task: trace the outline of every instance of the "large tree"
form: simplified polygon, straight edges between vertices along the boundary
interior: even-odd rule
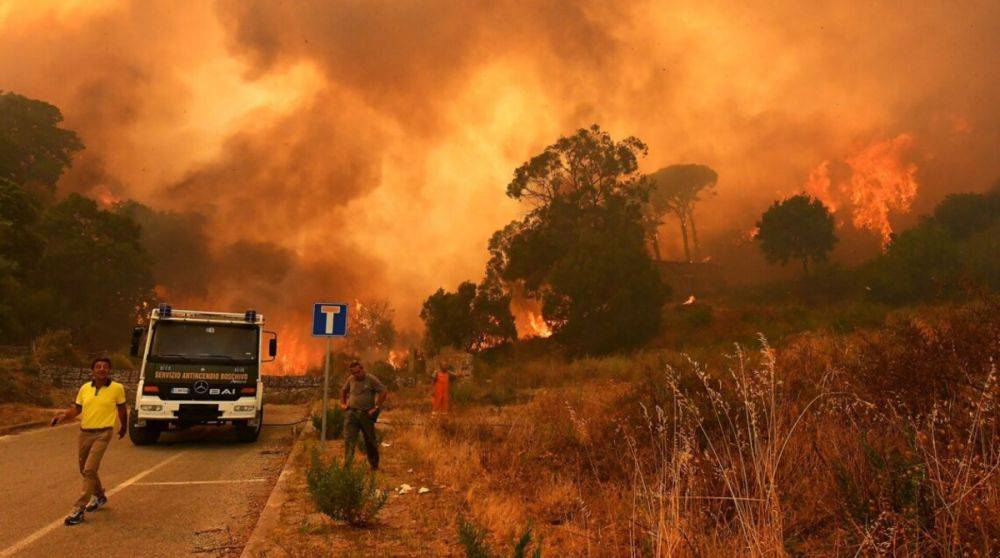
[[[12,271],[19,277],[23,277],[37,261],[38,254],[42,245],[42,239],[37,231],[37,223],[41,210],[39,202],[23,188],[10,180],[0,177],[0,258],[4,258],[13,266]]]
[[[425,344],[428,352],[432,355],[447,347],[469,352],[475,352],[516,340],[516,330],[513,317],[509,309],[510,297],[488,281],[479,286],[467,281],[460,284],[453,293],[440,288],[425,301],[420,315],[425,324],[426,332]]]
[[[33,282],[47,293],[48,308],[38,308],[43,318],[48,318],[50,326],[70,329],[75,337],[90,347],[103,349],[120,347],[144,305],[153,301],[153,282],[149,258],[140,241],[140,228],[131,218],[98,208],[95,201],[73,193],[64,200],[50,207],[40,223],[40,230],[45,240]]]
[[[800,194],[781,201],[774,202],[757,223],[757,231],[755,238],[768,261],[785,265],[792,259],[801,261],[804,274],[809,275],[809,261],[820,262],[825,260],[837,241],[834,231],[834,223],[833,216],[823,203],[804,194]]]
[[[63,119],[61,112],[53,105],[9,92],[0,92],[0,176],[22,186],[43,185],[51,191],[64,170],[69,167],[73,153],[83,149],[83,145],[76,133],[59,127]]]
[[[661,305],[667,292],[645,249],[642,209],[648,189],[638,169],[638,159],[646,153],[646,145],[633,136],[616,142],[596,125],[561,138],[517,169],[507,191],[510,197],[530,203],[533,209],[522,219],[497,232],[491,240],[488,274],[507,284],[520,283],[528,296],[541,300],[544,320],[553,329],[555,337],[575,351],[601,353],[638,345],[658,330]]]
[[[647,145],[637,138],[630,136],[617,143],[596,124],[588,129],[581,129],[571,136],[562,137],[515,170],[515,178],[508,184],[507,193],[511,198],[530,202],[537,208],[543,208],[559,203],[568,203],[581,208],[599,206],[612,197],[621,197],[638,200],[645,196],[645,185],[638,171],[638,158],[648,153]]]
[[[884,302],[898,304],[961,296],[1000,288],[1000,260],[996,255],[1000,249],[1000,191],[995,190],[987,193],[957,193],[946,196],[934,210],[933,215],[923,217],[917,225],[894,236],[884,253],[864,266],[862,272],[872,296]]]
[[[712,193],[718,179],[717,173],[708,166],[696,164],[679,164],[666,167],[650,175],[651,186],[647,216],[649,220],[650,233],[657,259],[660,259],[659,241],[657,231],[663,215],[670,211],[677,217],[680,225],[686,261],[691,262],[691,252],[689,244],[689,228],[691,241],[693,241],[696,258],[700,260],[701,254],[694,218],[694,207],[704,194]]]
[[[396,339],[396,333],[394,322],[395,311],[387,301],[381,300],[366,300],[357,303],[352,310],[353,314],[349,334],[347,338],[348,348],[356,355],[373,355],[380,360],[386,358]]]

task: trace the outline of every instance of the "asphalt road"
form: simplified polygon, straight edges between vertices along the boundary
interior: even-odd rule
[[[164,433],[157,445],[137,447],[125,439],[114,438],[101,464],[100,475],[110,499],[106,507],[87,515],[84,524],[68,527],[61,524],[82,488],[76,459],[78,422],[0,438],[0,557],[100,556],[105,557],[206,556],[239,553],[279,473],[292,442],[291,427],[265,427],[256,444],[241,444],[229,428],[204,426],[177,433]],[[265,406],[265,423],[289,423],[304,417],[303,406]]]

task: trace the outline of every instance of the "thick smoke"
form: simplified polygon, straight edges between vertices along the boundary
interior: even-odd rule
[[[738,243],[771,200],[804,189],[813,171],[828,160],[835,179],[840,165],[870,145],[907,135],[904,168],[914,165],[918,191],[910,213],[889,212],[893,227],[905,226],[951,191],[983,190],[1000,175],[999,3],[809,4],[789,2],[760,9],[737,2],[500,2],[226,1],[217,2],[122,1],[93,3],[0,3],[0,87],[55,103],[88,145],[59,187],[90,193],[108,201],[127,198],[198,219],[207,242],[203,289],[179,281],[164,286],[171,297],[214,306],[257,306],[288,331],[302,331],[306,303],[314,298],[387,298],[398,308],[397,319],[412,327],[422,299],[438,287],[481,276],[489,234],[524,211],[502,194],[513,168],[563,133],[597,122],[617,136],[636,135],[650,144],[647,172],[677,162],[705,163],[719,172],[718,194],[698,208],[698,229],[707,246]],[[845,230],[844,237],[878,250],[879,234]],[[674,224],[667,221],[662,246],[679,254]]]

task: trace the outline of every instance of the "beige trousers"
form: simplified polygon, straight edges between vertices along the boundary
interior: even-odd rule
[[[79,437],[79,467],[83,480],[83,493],[76,502],[76,508],[81,509],[87,505],[93,495],[104,495],[104,489],[98,476],[98,470],[104,454],[112,438],[112,428],[93,431],[81,430]]]

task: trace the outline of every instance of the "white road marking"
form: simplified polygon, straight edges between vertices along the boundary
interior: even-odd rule
[[[5,558],[13,555],[53,530],[63,525],[63,518],[59,518],[28,536],[0,552],[0,558]],[[187,452],[182,451],[135,475],[106,492],[106,496],[110,496],[136,483],[148,475],[170,463],[176,460]]]
[[[152,482],[140,482],[134,484],[137,486],[168,486],[191,485],[231,484],[242,483],[266,482],[268,480],[264,478],[253,478],[251,479],[236,479],[189,481],[174,481]]]

